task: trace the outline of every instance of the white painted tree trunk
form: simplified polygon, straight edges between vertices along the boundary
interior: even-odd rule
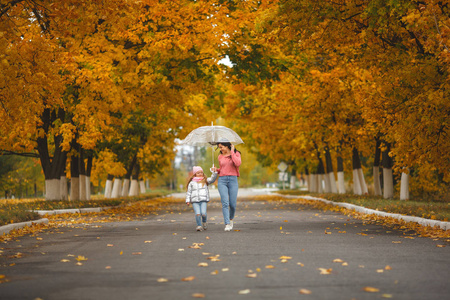
[[[317,175],[315,174],[310,174],[309,177],[310,188],[309,191],[314,193],[318,191],[317,182],[318,182],[317,177]]]
[[[345,184],[345,179],[344,172],[338,172],[338,186],[339,194],[344,194],[346,193]]]
[[[123,183],[121,196],[124,197],[128,196],[129,192],[130,182],[131,181],[127,178],[123,180]]]
[[[72,201],[80,200],[80,184],[79,177],[72,177],[71,180],[70,199]]]
[[[409,200],[409,173],[402,172],[401,181],[400,196],[400,200]]]
[[[353,169],[353,190],[354,194],[359,195],[361,195],[362,194],[361,185],[358,172],[358,169]]]
[[[392,169],[390,168],[383,168],[383,185],[384,187],[383,192],[383,196],[385,199],[392,198],[393,198],[394,193],[393,182],[393,176]]]
[[[330,172],[329,174],[328,172],[329,181],[330,179],[331,191],[333,193],[338,193],[336,182],[335,175],[334,177],[334,172]]]
[[[90,176],[86,176],[86,200],[91,200],[91,189],[90,180]]]
[[[296,188],[296,178],[295,176],[291,176],[290,181],[290,189],[292,190]]]
[[[379,166],[374,166],[373,169],[373,174],[374,190],[374,194],[378,196],[380,196],[382,193],[381,188],[380,177],[379,170]]]
[[[128,196],[138,196],[139,194],[139,187],[138,180],[134,179],[130,181],[132,182],[131,183]]]
[[[111,198],[112,190],[112,180],[107,180],[105,186],[105,191],[104,195],[107,199]]]
[[[79,178],[79,189],[80,187],[79,196],[81,201],[85,201],[87,199],[86,196],[86,175],[81,175],[80,173]]]
[[[361,190],[362,194],[368,194],[368,190],[366,182],[364,176],[362,168],[358,169],[358,173],[359,181],[361,186]]]
[[[329,174],[324,174],[323,176],[322,174],[323,181],[324,179],[325,185],[324,192],[327,193],[331,193],[332,191],[331,187],[331,183],[330,179]]]
[[[139,183],[140,188],[140,192],[141,194],[145,194],[146,192],[145,182],[144,180],[140,180]]]
[[[121,196],[122,180],[119,178],[115,178],[114,180],[113,187],[112,191],[111,198],[119,198]]]
[[[68,194],[67,177],[65,176],[61,176],[60,179],[60,200],[67,201],[68,199]]]
[[[58,179],[46,179],[45,182],[45,199],[48,200],[60,200],[60,180]]]
[[[318,174],[317,177],[317,181],[318,191],[319,193],[323,193],[324,192],[323,179],[324,179],[322,174]]]

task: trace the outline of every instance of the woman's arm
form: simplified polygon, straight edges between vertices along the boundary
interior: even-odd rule
[[[239,152],[236,152],[232,151],[231,153],[231,157],[233,162],[236,167],[239,167],[241,164],[241,156]]]

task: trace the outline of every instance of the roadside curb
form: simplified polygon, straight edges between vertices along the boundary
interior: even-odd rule
[[[41,215],[39,216],[64,214],[69,213],[73,214],[82,213],[86,213],[99,212],[113,208],[111,207],[98,207],[96,208],[91,208],[69,209],[45,210],[41,210],[33,211]],[[22,228],[27,226],[31,226],[34,224],[38,224],[43,223],[47,224],[49,221],[46,217],[41,219],[26,222],[16,223],[0,226],[0,235],[6,235],[13,230]]]
[[[424,218],[404,215],[375,210],[352,204],[343,202],[335,202],[321,198],[309,196],[281,195],[283,194],[272,193],[275,195],[287,198],[302,198],[307,200],[311,200],[320,201],[332,205],[342,207],[362,213],[370,215],[377,215],[381,217],[389,217],[407,222],[412,222],[417,223],[423,226],[438,227],[444,230],[450,230],[450,222],[426,219]]]
[[[42,223],[46,224],[50,221],[46,218],[36,220],[32,221],[17,223],[16,223],[5,225],[0,227],[0,235],[6,235],[11,231],[16,229],[20,229],[24,227],[30,227],[34,224],[42,224]]]

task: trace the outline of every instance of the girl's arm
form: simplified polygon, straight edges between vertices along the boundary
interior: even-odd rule
[[[214,183],[216,179],[218,175],[218,173],[217,172],[212,172],[212,174],[207,180],[208,185],[213,183],[213,181]]]
[[[192,186],[190,183],[188,186],[188,189],[186,193],[186,203],[189,205],[191,201],[190,202],[191,198],[192,190]]]

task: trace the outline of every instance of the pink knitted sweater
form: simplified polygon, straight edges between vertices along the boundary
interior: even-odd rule
[[[218,169],[219,177],[222,176],[240,176],[239,169],[240,164],[241,166],[241,156],[239,152],[232,152],[231,155],[223,156],[225,155],[220,154],[218,157],[219,164],[220,168]]]

